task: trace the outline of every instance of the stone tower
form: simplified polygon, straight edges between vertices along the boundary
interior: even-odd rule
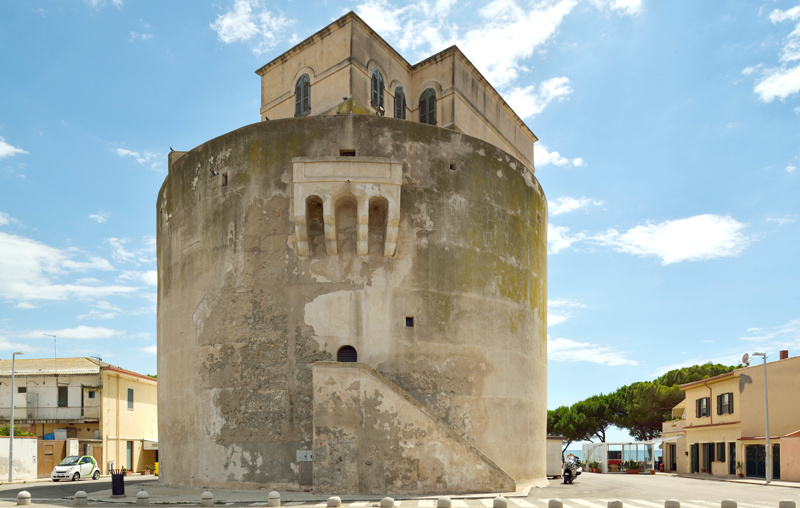
[[[158,344],[160,456],[163,480],[171,484],[235,488],[311,488],[320,493],[423,493],[492,491],[545,484],[546,389],[546,199],[532,168],[534,135],[455,46],[412,66],[353,13],[349,13],[258,70],[262,84],[261,121],[215,138],[187,152],[171,152],[168,175],[158,195]]]

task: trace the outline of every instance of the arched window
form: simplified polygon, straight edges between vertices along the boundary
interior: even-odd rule
[[[306,213],[307,235],[310,254],[312,258],[318,258],[326,256],[326,248],[324,230],[323,203],[319,196],[314,195],[307,197],[306,204]]]
[[[384,108],[384,82],[383,77],[378,69],[375,69],[372,74],[371,89],[371,103],[376,109]]]
[[[419,103],[419,119],[420,123],[424,123],[432,125],[436,125],[436,95],[434,89],[428,88],[422,94]]]
[[[406,101],[402,86],[395,89],[394,108],[394,118],[405,119],[406,117]]]
[[[337,353],[337,362],[357,362],[357,352],[355,348],[348,345],[340,348]]]
[[[310,82],[308,74],[303,74],[297,81],[295,89],[295,116],[298,117],[306,115],[310,112]]]

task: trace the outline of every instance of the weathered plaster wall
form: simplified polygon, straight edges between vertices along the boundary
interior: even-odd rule
[[[249,487],[296,485],[301,465],[296,460],[296,450],[312,448],[313,426],[312,362],[333,359],[341,345],[353,345],[361,361],[380,372],[489,457],[518,483],[545,483],[546,371],[546,201],[541,188],[526,165],[486,142],[449,130],[385,117],[350,115],[279,120],[251,125],[212,140],[184,154],[174,155],[158,199],[159,341],[159,433],[164,482],[176,484]],[[341,148],[356,149],[356,156],[387,158],[402,163],[400,229],[396,255],[388,258],[376,251],[361,257],[351,248],[330,256],[321,248],[306,260],[297,256],[292,208],[292,158],[335,157]],[[325,478],[326,470],[314,469],[315,479]],[[406,317],[414,317],[414,327],[406,327]]]
[[[362,363],[317,362],[313,367],[314,395],[314,466],[321,473],[316,476],[315,489],[321,492],[356,492],[376,494],[400,492],[405,493],[514,491],[514,480],[467,441],[395,385]]]

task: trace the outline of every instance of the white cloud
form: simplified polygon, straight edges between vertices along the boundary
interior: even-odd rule
[[[781,217],[772,217],[766,218],[767,222],[776,223],[781,225],[786,224],[795,223],[797,216],[795,215],[788,215]]]
[[[97,327],[79,326],[74,328],[68,328],[56,330],[34,330],[24,335],[25,338],[41,338],[47,335],[55,335],[59,339],[107,339],[124,333],[124,332],[102,327]]]
[[[556,100],[561,101],[572,93],[572,89],[569,85],[569,79],[566,77],[557,77],[541,82],[538,87],[532,85],[522,88],[515,88],[504,94],[505,99],[515,112],[523,119],[532,117],[542,112],[552,101]]]
[[[143,41],[152,39],[153,35],[152,33],[139,33],[134,31],[130,31],[130,40],[133,41]]]
[[[659,257],[664,265],[685,261],[696,261],[735,256],[739,254],[745,249],[752,239],[742,232],[745,225],[728,216],[705,214],[682,219],[639,225],[622,233],[610,228],[606,233],[592,237],[593,241],[613,247],[617,251],[638,255]]]
[[[780,66],[774,67],[768,67],[763,64],[747,67],[742,71],[744,75],[761,74],[760,78],[756,80],[754,90],[763,102],[769,103],[776,99],[783,100],[800,92],[800,65],[795,64],[800,58],[800,22],[797,22],[794,29],[784,40],[779,59]],[[770,21],[774,24],[790,21],[795,22],[800,19],[800,5],[787,10],[776,9],[771,12],[769,16]]]
[[[122,148],[116,148],[115,151],[119,157],[132,157],[141,165],[147,165],[153,169],[157,169],[161,166],[164,155],[160,153],[148,152],[147,151],[143,152],[134,151]]]
[[[1,212],[0,213],[0,226],[7,225],[12,221],[12,219],[8,214]]]
[[[101,212],[97,214],[89,214],[88,218],[94,220],[99,223],[102,223],[107,222],[108,218],[108,213],[102,212]]]
[[[590,206],[601,206],[605,203],[602,201],[593,200],[585,197],[580,198],[566,197],[560,197],[548,203],[549,211],[549,216],[555,216],[581,209],[587,208]]]
[[[557,32],[563,20],[578,3],[574,0],[561,0],[545,4],[538,4],[532,8],[521,7],[513,0],[496,0],[478,10],[480,27],[468,31],[458,42],[463,51],[491,83],[500,88],[518,78],[521,71],[528,70],[520,65],[521,61],[529,57],[539,48],[546,44]]]
[[[148,354],[155,355],[157,354],[157,346],[155,345],[151,345],[140,349],[140,351],[141,351]]]
[[[571,166],[578,167],[583,166],[584,162],[582,158],[577,158],[571,159],[564,157],[557,151],[549,151],[546,145],[545,145],[540,142],[534,146],[534,163],[536,167],[550,164],[561,167],[567,167]]]
[[[150,270],[148,271],[125,271],[121,274],[120,279],[124,280],[128,280],[142,282],[149,285],[153,286],[157,286],[157,270]]]
[[[556,226],[548,223],[548,234],[547,238],[548,246],[548,254],[555,254],[568,248],[574,243],[582,241],[586,239],[586,234],[582,232],[570,235],[568,227]]]
[[[777,349],[784,349],[800,347],[800,319],[794,319],[781,326],[775,327],[768,331],[758,328],[752,328],[747,331],[752,331],[752,335],[740,338],[741,340],[760,344],[764,343],[769,346],[775,344]]]
[[[28,154],[28,152],[22,149],[13,146],[6,142],[3,137],[0,137],[0,159],[16,155],[23,154]]]
[[[571,313],[568,311],[571,309],[586,307],[579,302],[570,299],[560,298],[562,299],[548,300],[548,317],[547,319],[548,327],[562,323],[572,317]]]
[[[144,245],[138,248],[128,249],[126,245],[130,244],[130,240],[126,238],[109,238],[106,240],[112,248],[112,257],[119,262],[132,263],[137,265],[146,264],[151,264],[156,262],[155,242],[155,237],[145,237],[143,240]]]
[[[14,308],[23,309],[34,309],[39,307],[28,302],[20,302],[14,306]]]
[[[73,259],[80,253],[74,249],[61,250],[21,236],[0,233],[0,297],[25,302],[33,300],[63,300],[69,298],[96,298],[114,294],[132,293],[137,288],[114,285],[88,285],[76,283],[55,283],[54,279],[65,276],[73,272],[83,272],[95,270],[106,271],[114,269],[107,260],[98,256],[90,256],[84,260]]]
[[[791,164],[789,164],[785,169],[786,172],[790,173],[794,172],[797,168],[795,165]]]
[[[626,358],[627,353],[615,350],[609,346],[593,344],[586,342],[582,342],[574,341],[570,339],[560,338],[555,339],[548,337],[548,361],[587,362],[602,364],[610,366],[633,365],[638,365],[637,361]]]
[[[636,15],[642,12],[642,0],[591,0],[596,7],[600,9],[607,9],[619,14],[630,15]]]
[[[226,44],[237,42],[252,42],[251,49],[256,55],[260,55],[276,46],[282,39],[286,30],[293,22],[280,14],[276,14],[261,5],[260,0],[235,0],[229,10],[217,16],[217,19],[209,26],[218,34],[219,40]]]
[[[106,320],[115,318],[118,314],[114,312],[102,312],[98,310],[92,309],[89,313],[77,316],[78,320],[86,320],[84,319],[93,320]]]
[[[106,0],[84,0],[86,4],[94,8],[98,8],[103,7],[107,4]],[[123,6],[123,0],[111,0],[111,2],[115,7],[120,8]]]

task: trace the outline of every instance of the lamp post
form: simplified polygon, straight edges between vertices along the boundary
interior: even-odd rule
[[[768,400],[767,377],[767,357],[766,353],[756,352],[751,355],[754,356],[759,356],[763,357],[764,371],[765,407],[765,464],[766,482],[768,485],[771,481],[771,469],[772,455],[770,445],[769,417],[768,410]]]
[[[15,359],[16,355],[24,355],[25,353],[21,351],[12,352],[11,386],[11,409],[9,435],[9,456],[8,479],[9,483],[13,481],[13,449],[14,427],[14,397],[15,365]]]

